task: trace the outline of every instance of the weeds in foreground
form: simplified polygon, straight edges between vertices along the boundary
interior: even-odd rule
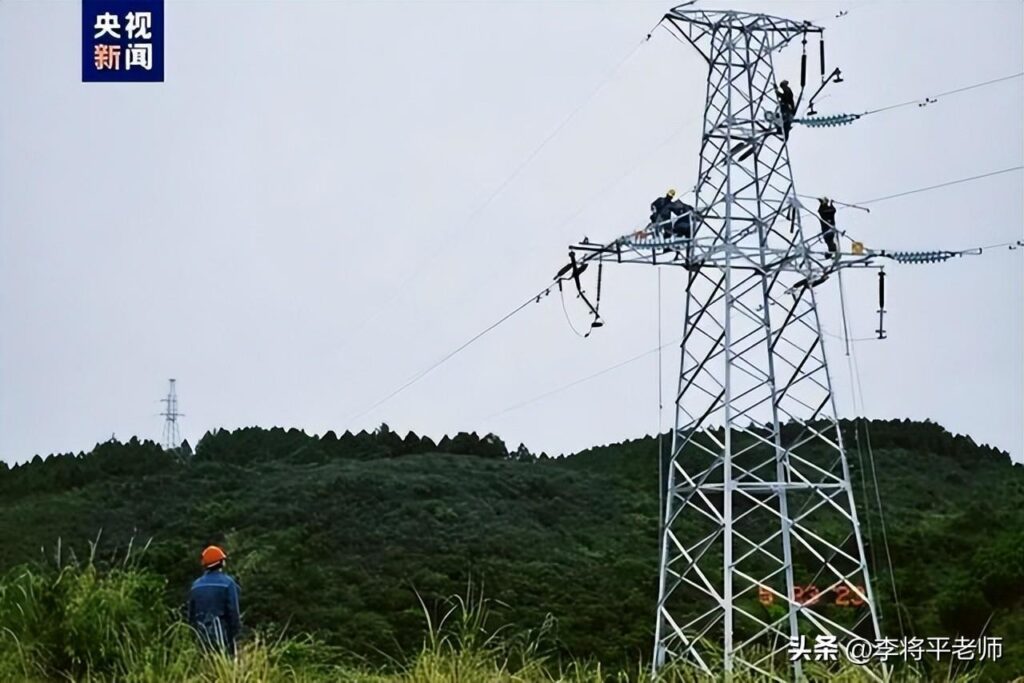
[[[54,570],[17,569],[0,579],[0,680],[33,683],[68,681],[87,683],[336,683],[622,683],[651,680],[648,667],[639,661],[631,671],[609,671],[596,662],[560,660],[548,646],[553,625],[550,621],[525,634],[489,626],[492,603],[470,585],[465,596],[451,597],[436,614],[421,600],[427,628],[421,649],[403,661],[381,668],[340,663],[335,652],[306,637],[268,639],[260,634],[243,643],[236,658],[200,651],[191,630],[163,603],[163,580],[137,568],[128,556],[109,570],[98,570],[93,551],[86,562],[58,557]],[[806,669],[808,680],[857,683],[870,680],[863,670],[851,666],[834,670],[810,665]],[[660,673],[656,683],[696,683],[714,679],[696,676],[690,671],[667,668]],[[893,680],[912,682],[937,680],[909,670]],[[758,678],[737,676],[734,683],[754,683]],[[952,677],[945,680],[966,683],[969,677]]]

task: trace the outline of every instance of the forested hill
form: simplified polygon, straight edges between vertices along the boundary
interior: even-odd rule
[[[556,618],[555,638],[565,652],[614,665],[647,656],[650,647],[657,564],[657,440],[651,437],[588,450],[565,458],[536,457],[521,447],[511,453],[498,437],[463,434],[436,442],[413,435],[402,437],[383,426],[373,433],[313,436],[294,430],[250,428],[206,434],[196,447],[170,454],[151,442],[103,443],[87,454],[64,454],[10,468],[0,464],[0,570],[28,562],[52,561],[57,541],[82,553],[101,529],[100,555],[122,554],[129,542],[152,543],[140,561],[168,579],[168,602],[179,603],[197,570],[198,550],[211,541],[225,546],[243,589],[243,606],[248,626],[308,633],[371,658],[415,649],[422,637],[423,620],[416,592],[427,601],[465,591],[469,581],[503,604],[496,617],[520,627],[540,627],[548,613]],[[992,616],[987,633],[1004,637],[1006,654],[993,679],[1024,672],[1024,467],[1011,464],[1007,455],[929,423],[873,421],[869,430],[905,628],[921,636],[978,635]],[[887,571],[875,577],[889,635],[898,635]],[[851,457],[859,500],[862,471],[855,451]],[[880,568],[885,566],[880,537],[873,540]],[[848,443],[855,443],[854,423],[843,422]],[[876,538],[881,527],[873,504],[870,513]]]

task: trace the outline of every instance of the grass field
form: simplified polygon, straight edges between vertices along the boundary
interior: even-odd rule
[[[545,640],[550,624],[522,633],[490,626],[490,602],[469,586],[468,597],[454,596],[439,612],[424,605],[424,640],[420,650],[381,668],[305,637],[249,634],[235,659],[199,650],[192,632],[162,600],[163,580],[136,567],[129,561],[101,571],[90,558],[82,563],[74,560],[54,569],[21,567],[8,573],[0,582],[0,681],[72,681],[86,683],[164,683],[174,681],[194,683],[313,683],[343,681],[358,683],[595,683],[651,680],[646,663],[638,662],[631,671],[609,671],[598,662],[562,661],[546,653]],[[871,680],[863,670],[853,667],[827,669],[810,664],[806,673],[810,681],[841,681],[851,683]],[[656,681],[671,683],[720,679],[671,670],[663,672]],[[912,671],[896,674],[895,681],[925,681]],[[974,677],[950,673],[941,680],[964,682]],[[733,680],[742,683],[761,679],[741,676]]]

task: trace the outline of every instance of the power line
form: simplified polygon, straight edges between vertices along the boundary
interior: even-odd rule
[[[933,95],[915,99],[859,113],[844,113],[825,116],[812,116],[794,119],[795,122],[811,127],[830,127],[846,125],[850,124],[861,118],[874,114],[914,105],[922,108],[935,103],[942,97],[992,85],[997,83],[1024,76],[1024,71],[1014,74],[973,84]],[[819,99],[824,99],[827,95]]]
[[[622,58],[590,92],[526,157],[485,199],[462,223],[447,232],[442,239],[438,241],[437,246],[426,258],[419,261],[419,267],[410,272],[386,299],[354,329],[349,338],[353,337],[380,315],[382,311],[393,303],[406,291],[409,284],[429,267],[453,237],[475,224],[475,219],[489,207],[522,173],[539,155],[546,147],[597,95],[650,38],[650,33]]]
[[[663,533],[664,511],[665,507],[664,503],[666,494],[665,485],[663,434],[663,380],[662,357],[662,292],[661,269],[656,269],[657,277],[657,389],[658,410],[657,431],[658,436],[657,440],[658,456],[657,461],[658,469],[659,505],[658,509],[659,529],[659,540]]]
[[[844,208],[853,208],[862,209],[864,204],[876,203],[900,197],[946,187],[1024,169],[1024,164],[1016,166],[958,179],[953,180],[938,184],[871,199],[854,203],[848,203],[833,199],[834,203],[840,204]],[[798,194],[797,196],[802,198],[815,199],[815,195]],[[802,206],[801,210],[813,216],[817,215]]]
[[[635,172],[639,168],[652,159],[652,153],[646,148],[642,153],[635,157],[631,165],[622,173],[589,197],[574,214],[560,223],[554,230],[558,231],[571,224],[585,212],[593,207],[593,200],[598,199],[607,194],[624,180]],[[655,149],[662,148],[686,130],[690,124],[698,120],[699,116],[694,116],[687,119],[668,135],[651,147]],[[682,197],[694,192],[691,187]]]
[[[564,316],[567,324],[570,329],[577,337],[586,338],[590,333],[585,334],[580,332],[573,323],[570,316],[565,302],[564,291],[560,286],[559,288],[559,296]]]
[[[484,418],[484,420],[490,420],[505,414],[522,408],[574,387],[597,378],[659,352],[665,348],[681,341],[681,336],[671,341],[604,368],[598,371],[565,384],[503,409]]]
[[[934,100],[944,96],[956,94],[983,87],[1004,81],[1024,76],[1024,71],[1013,74],[973,84],[922,98],[914,99],[864,112],[861,116],[865,116],[911,105],[922,105],[922,103],[929,103],[930,99]]]
[[[569,382],[486,416],[482,420],[490,420],[533,404],[547,398],[597,378],[625,366],[636,362],[658,352],[660,366],[660,352],[669,347],[680,342],[682,338],[677,338],[673,340],[611,365],[593,373]],[[850,337],[849,342],[861,342],[878,341],[878,337]],[[823,330],[823,334],[838,339],[843,339],[843,336]],[[1014,243],[1004,243],[996,246],[1006,246]],[[659,389],[659,409],[661,408],[661,398]],[[661,423],[659,410],[659,428]]]
[[[403,384],[367,408],[349,417],[348,419],[356,419],[372,411],[401,393],[416,383],[428,374],[445,363],[459,353],[533,303],[537,303],[550,292],[550,286],[528,299],[498,320],[487,327],[425,369],[416,374]]]
[[[856,204],[861,205],[875,203],[909,195],[941,188],[980,179],[1023,169],[1024,165],[1018,165],[1016,166],[1007,168],[978,175],[958,179],[934,185],[867,200],[856,202]]]
[[[470,215],[463,224],[447,233],[446,238],[453,236],[472,224],[474,219],[491,205],[496,198],[527,168],[540,153],[613,78],[644,44],[648,42],[656,29],[665,26],[659,21],[641,42],[626,54],[583,100],[574,108],[492,192]],[[356,335],[406,291],[407,285],[424,271],[445,246],[448,239],[444,239],[430,257],[421,261],[421,266],[409,274],[386,300],[380,305],[354,329],[350,339]],[[892,195],[864,201],[858,204],[873,203],[983,178],[1020,169],[1024,166],[1015,167]],[[1024,72],[1010,75],[966,86],[937,94],[935,98],[958,93],[1022,76]],[[869,111],[865,115],[921,102],[914,100]],[[558,226],[563,227],[571,223],[583,213],[586,205]],[[635,170],[639,162],[611,183],[612,188]],[[676,136],[689,124],[688,120],[664,140],[663,144]],[[418,380],[422,375],[413,377],[412,383]],[[433,367],[423,373],[425,376]]]
[[[878,483],[877,473],[870,435],[870,425],[867,419],[863,388],[855,348],[847,358],[851,381],[851,397],[856,413],[858,400],[860,405],[861,420],[864,425],[865,442],[867,449],[876,507],[877,507],[891,589],[901,637],[905,637],[905,629],[897,584],[895,578],[891,552],[881,495]],[[866,515],[870,521],[870,501],[866,500],[864,503]],[[861,455],[860,446],[859,431],[856,431],[858,454]],[[863,471],[862,465],[862,485],[868,473]],[[857,420],[854,419],[854,429],[858,429]]]
[[[390,400],[418,382],[431,372],[439,367],[518,313],[532,303],[539,303],[540,299],[550,294],[551,286],[548,286],[524,302],[494,323],[478,333],[430,366],[414,375],[408,380],[390,393],[367,408],[347,418],[354,419],[367,414]],[[489,419],[524,406],[606,373],[663,349],[667,345],[662,345],[602,370],[594,374],[540,395],[487,417]],[[1024,166],[1018,166],[1001,170],[895,194],[857,203],[862,204],[873,203],[983,178],[1024,168]],[[996,246],[1014,245],[1010,242]]]

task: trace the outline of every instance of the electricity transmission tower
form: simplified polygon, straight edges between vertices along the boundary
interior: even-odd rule
[[[801,666],[787,655],[793,638],[834,635],[839,646],[858,636],[872,640],[879,636],[878,617],[834,401],[813,286],[843,268],[868,264],[859,252],[830,254],[816,225],[806,233],[802,227],[776,91],[773,54],[797,38],[823,32],[811,24],[759,14],[678,8],[665,15],[666,24],[700,53],[708,65],[704,125],[690,238],[648,230],[603,245],[586,242],[574,247],[587,260],[680,266],[687,283],[674,432],[666,466],[654,656],[655,670],[671,662],[726,678],[759,673],[777,680],[802,679]],[[822,86],[826,82],[822,47]],[[881,680],[884,673],[864,669]]]
[[[165,450],[173,450],[178,448],[181,442],[178,424],[178,418],[185,415],[178,412],[178,402],[176,392],[176,379],[169,379],[169,388],[167,396],[161,400],[165,405],[164,411],[159,414],[165,418],[162,443]]]

